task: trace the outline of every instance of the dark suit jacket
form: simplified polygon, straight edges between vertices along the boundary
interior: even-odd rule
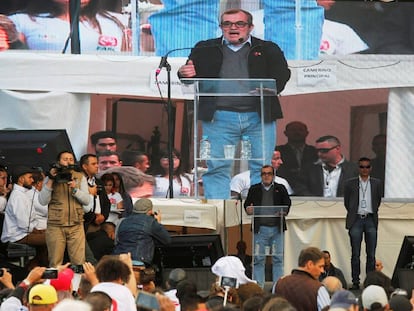
[[[346,181],[344,191],[344,205],[347,210],[346,223],[346,229],[350,229],[356,220],[359,204],[359,177],[355,177],[357,178],[352,178]],[[374,222],[377,228],[378,224],[378,209],[380,205],[381,201],[382,193],[382,181],[376,178],[370,177],[371,198]]]
[[[280,145],[275,148],[275,150],[280,151],[283,160],[283,164],[278,170],[278,175],[286,179],[293,188],[294,188],[299,179],[300,171],[302,167],[306,167],[311,165],[318,160],[318,156],[315,147],[306,144],[303,150],[302,160],[299,166],[298,162],[295,154],[292,148],[287,144],[284,145]]]
[[[295,194],[301,196],[323,196],[324,192],[324,179],[322,165],[320,164],[314,164],[303,169]],[[336,197],[342,197],[344,194],[343,190],[345,181],[351,178],[358,176],[358,170],[356,164],[355,164],[346,160],[341,164],[342,168],[337,190]]]
[[[291,200],[288,193],[286,189],[283,185],[274,182],[273,193],[273,205],[287,205],[286,215],[289,213],[290,208],[291,204]],[[244,203],[244,207],[245,209],[252,204],[255,206],[262,206],[262,184],[258,183],[250,187],[247,197]],[[271,221],[272,225],[279,226],[280,222],[280,217],[268,218],[263,218],[255,218],[254,223],[255,232],[258,232],[261,223]],[[283,217],[283,229],[286,230],[286,223]]]

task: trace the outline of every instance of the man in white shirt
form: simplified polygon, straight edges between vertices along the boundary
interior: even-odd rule
[[[232,197],[239,197],[240,193],[242,198],[246,198],[249,189],[251,185],[250,174],[250,170],[243,172],[238,174],[233,177],[230,184],[231,192]],[[275,172],[276,172],[283,163],[280,152],[278,151],[274,151],[271,161],[271,164]],[[280,177],[275,175],[274,181],[279,184],[284,185],[289,195],[293,195],[293,191],[286,179]]]
[[[45,236],[45,230],[39,230],[34,203],[35,196],[33,191],[31,191],[33,182],[32,169],[23,166],[19,166],[14,169],[14,185],[5,209],[5,216],[1,240],[3,243],[10,242],[15,242],[35,246],[37,249],[37,257],[41,264],[47,264],[47,256]]]

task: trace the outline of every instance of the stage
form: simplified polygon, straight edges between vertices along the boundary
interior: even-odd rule
[[[289,274],[292,268],[297,267],[297,258],[301,249],[311,245],[327,250],[331,253],[332,263],[343,271],[347,281],[351,283],[350,258],[350,246],[348,233],[345,227],[345,209],[341,199],[326,200],[322,198],[292,197],[292,206],[286,222],[288,229],[285,233],[285,273]],[[250,218],[240,207],[240,202],[233,200],[210,200],[206,202],[196,199],[159,199],[153,198],[154,209],[161,211],[163,225],[185,227],[198,233],[205,231],[207,233],[215,232],[221,235],[225,254],[236,254],[235,246],[240,237],[240,213],[242,213],[243,233],[243,238],[249,246],[247,253],[251,254],[251,243]],[[405,235],[414,235],[414,203],[406,200],[387,201],[382,202],[379,212],[379,226],[377,252],[377,258],[382,260],[385,274],[391,277],[398,257],[403,239]],[[361,271],[365,270],[365,257],[361,256],[361,262],[362,266]],[[362,247],[362,254],[365,248],[364,243]],[[365,273],[361,277],[362,281]]]

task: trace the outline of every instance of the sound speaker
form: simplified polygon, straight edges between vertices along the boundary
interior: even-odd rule
[[[414,288],[414,236],[405,236],[403,240],[401,248],[394,270],[392,280],[392,284],[394,288],[403,288],[407,290],[410,295],[411,293],[411,289]]]
[[[187,274],[187,279],[191,280],[195,282],[199,290],[208,290],[211,284],[215,280],[215,276],[211,272],[211,267],[220,257],[224,256],[224,253],[220,236],[216,234],[208,234],[206,235],[186,235],[172,236],[172,241],[170,245],[166,246],[156,245],[153,263],[157,266],[161,277],[161,281],[163,285],[168,278],[170,271],[175,268],[181,268],[185,270]]]
[[[45,171],[49,171],[50,164],[54,163],[59,152],[64,151],[68,151],[73,152],[72,146],[65,130],[0,130],[0,164],[4,166],[8,167],[9,172],[12,172],[14,167],[18,165],[23,165],[29,167],[40,167]]]

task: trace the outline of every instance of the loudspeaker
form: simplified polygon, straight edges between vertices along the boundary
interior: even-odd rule
[[[212,282],[214,282],[215,278],[211,271],[211,267],[220,257],[224,256],[224,253],[220,236],[216,234],[208,234],[206,235],[187,235],[171,236],[172,241],[170,245],[166,246],[156,245],[153,262],[158,268],[161,279],[157,279],[164,285],[168,278],[169,272],[175,268],[181,268],[185,270],[187,274],[187,279],[194,281],[196,283],[198,290],[208,290]]]
[[[40,167],[45,171],[49,171],[50,164],[54,163],[59,152],[64,151],[68,151],[73,152],[72,146],[65,130],[0,130],[0,164],[7,167],[11,173],[16,165],[23,165],[29,167]]]
[[[414,286],[412,286],[414,283],[414,236],[405,236],[403,240],[401,248],[394,270],[392,280],[392,284],[394,288],[403,288],[407,290],[409,294],[411,294],[411,290]],[[408,287],[410,288],[403,287],[403,285]]]

